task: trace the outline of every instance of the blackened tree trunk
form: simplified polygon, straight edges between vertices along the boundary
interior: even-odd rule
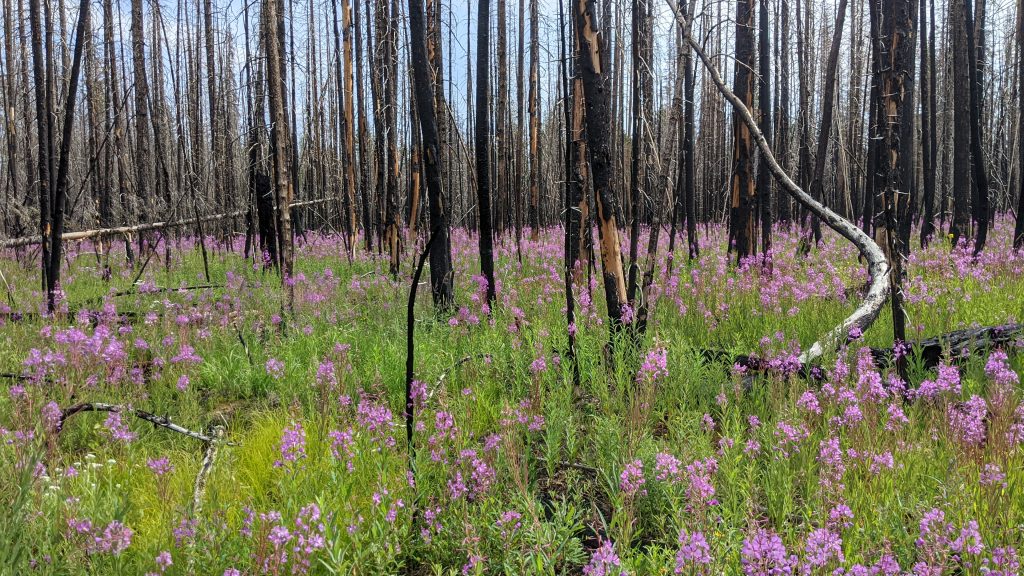
[[[692,52],[690,46],[686,43],[683,56],[684,108],[684,127],[682,131],[682,141],[683,167],[685,171],[683,186],[685,205],[688,255],[690,260],[695,260],[699,255],[699,247],[697,233],[695,166],[695,92],[694,66]],[[687,22],[696,2],[692,0],[687,15]]]
[[[531,229],[531,238],[537,241],[540,227],[540,197],[541,175],[540,150],[540,105],[539,98],[540,94],[539,61],[540,57],[539,40],[539,21],[538,0],[530,0],[529,18],[531,34],[530,46],[529,83],[529,130],[530,182],[529,225]]]
[[[954,248],[968,235],[971,186],[971,141],[972,137],[971,116],[971,72],[969,66],[973,58],[969,43],[966,18],[967,8],[965,0],[952,0],[950,4],[950,12],[949,16],[953,63],[952,69],[953,99],[953,164],[952,168],[953,214],[950,232]]]
[[[430,249],[431,281],[434,304],[438,312],[448,312],[454,304],[453,277],[447,208],[443,196],[441,177],[441,161],[434,96],[434,88],[431,83],[426,41],[424,8],[422,0],[409,0],[410,51],[414,75],[414,88],[416,104],[419,116],[424,154],[424,166],[430,214],[431,235],[436,235]]]
[[[934,220],[935,216],[934,212],[936,177],[935,155],[932,145],[932,134],[935,129],[932,111],[931,78],[935,73],[929,58],[930,52],[928,44],[928,19],[927,0],[920,0],[919,10],[920,30],[920,56],[921,68],[920,72],[921,116],[921,149],[923,180],[922,200],[923,220],[920,232],[920,246],[925,249],[935,232]]]
[[[505,231],[513,221],[513,198],[518,192],[510,183],[508,161],[510,154],[509,117],[509,95],[508,78],[509,72],[507,42],[507,0],[496,0],[496,33],[497,89],[495,97],[494,114],[495,129],[494,136],[496,166],[495,173],[495,191],[494,195],[498,230]],[[477,107],[481,106],[478,100]]]
[[[1017,175],[1018,201],[1014,237],[1014,248],[1020,250],[1024,245],[1024,122],[1020,116],[1021,112],[1024,111],[1024,91],[1018,87],[1017,93],[1018,99],[1018,123],[1017,146],[1018,163]],[[1017,73],[1018,81],[1024,81],[1024,6],[1019,4],[1017,10],[1016,36],[1017,44]]]
[[[573,280],[579,240],[579,214],[576,209],[578,186],[573,172],[575,131],[572,126],[573,106],[569,92],[568,65],[565,12],[563,2],[559,0],[558,14],[559,22],[561,88],[563,107],[563,121],[569,133],[567,137],[564,152],[565,183],[564,202],[563,206],[565,214],[564,255],[564,267],[563,276],[565,291],[567,331],[568,344],[566,350],[566,356],[572,370],[574,386],[580,386],[580,372],[576,357],[576,325]],[[532,38],[536,39],[536,0],[531,0],[531,14]],[[534,60],[531,45],[531,67]]]
[[[673,90],[673,100],[671,106],[670,122],[674,122],[678,143],[679,155],[676,161],[676,182],[671,194],[671,203],[669,219],[669,239],[667,257],[667,272],[671,276],[673,270],[679,222],[683,219],[683,199],[681,191],[684,174],[682,150],[682,142],[684,130],[683,99],[683,71],[682,71],[685,42],[681,29],[677,34],[676,58],[674,63],[676,67],[676,84]]]
[[[290,160],[287,150],[289,139],[289,128],[284,106],[284,80],[283,29],[279,15],[280,8],[277,0],[264,0],[263,27],[261,35],[267,60],[267,80],[271,119],[270,144],[274,176],[274,187],[277,204],[276,208],[277,242],[280,253],[280,267],[284,288],[283,308],[290,313],[294,308],[294,284],[292,280],[294,256],[290,206],[293,195]]]
[[[256,63],[256,72],[251,87],[252,102],[248,122],[248,185],[251,196],[255,204],[257,230],[260,252],[260,260],[264,267],[278,267],[280,263],[274,209],[274,190],[267,172],[262,151],[267,131],[265,121],[266,86],[263,60]],[[248,5],[244,13],[245,21],[248,22]],[[248,53],[248,34],[246,40],[246,49]]]
[[[214,204],[215,210],[220,211],[226,206],[223,173],[220,163],[222,159],[222,138],[223,131],[219,125],[220,120],[217,99],[217,89],[212,10],[212,0],[204,0],[204,31],[207,73],[207,82],[209,109],[209,118],[211,142],[211,176],[214,194]]]
[[[753,254],[757,251],[756,222],[756,193],[753,169],[753,147],[749,128],[744,124],[738,114],[733,114],[733,162],[731,184],[730,250],[735,250],[737,262]],[[736,59],[733,90],[749,110],[753,110],[754,90],[753,73],[754,65],[754,11],[750,0],[736,0]]]
[[[766,0],[761,0],[758,17],[759,22],[758,53],[759,87],[758,91],[759,123],[760,130],[769,143],[773,143],[772,128],[772,112],[770,80],[771,76],[771,56],[768,17],[768,4]],[[761,248],[766,260],[771,250],[772,220],[771,175],[762,158],[758,170],[756,183],[760,220],[762,244]]]
[[[907,258],[909,254],[908,238],[903,229],[910,217],[910,188],[913,177],[914,45],[917,0],[883,0],[881,8],[878,45],[881,61],[888,64],[881,69],[881,108],[885,121],[882,145],[884,184],[879,202],[884,209],[876,220],[876,237],[885,241],[893,268],[890,278],[890,294],[892,310],[894,341],[906,342],[906,320],[903,287]],[[897,364],[901,377],[906,378],[906,361],[904,355]]]
[[[53,313],[56,309],[60,278],[60,271],[69,161],[76,100],[82,59],[89,22],[90,8],[88,0],[83,0],[80,7],[73,61],[69,75],[69,83],[66,95],[60,151],[58,156],[54,148],[53,81],[53,47],[49,44],[44,54],[41,7],[38,0],[30,0],[29,6],[33,77],[35,83],[37,136],[39,144],[38,161],[38,193],[42,242],[41,279],[46,295],[47,312]]]
[[[613,172],[610,142],[610,99],[611,78],[603,65],[604,41],[603,34],[599,31],[595,0],[574,0],[576,4],[575,13],[576,25],[575,30],[579,45],[579,62],[585,107],[586,143],[592,175],[603,269],[606,302],[610,321],[610,331],[613,336],[621,329],[622,306],[626,301],[626,290],[616,216],[617,206],[616,195],[612,184]]]
[[[797,30],[796,38],[798,62],[798,143],[798,156],[797,179],[800,186],[805,190],[810,190],[812,168],[811,163],[811,75],[809,63],[810,53],[808,49],[809,41],[808,37],[810,6],[810,0],[804,0],[802,4],[797,0],[795,6]],[[814,229],[817,220],[810,217],[811,229],[815,242],[821,239],[820,228]],[[801,221],[805,221],[808,217],[807,210],[803,209]],[[805,9],[801,16],[801,5],[803,5]]]
[[[136,138],[135,160],[136,182],[135,194],[140,208],[140,217],[144,222],[149,216],[149,209],[152,205],[148,189],[150,178],[150,147],[149,132],[150,128],[149,113],[149,93],[145,62],[145,37],[142,10],[142,0],[131,0],[131,38],[134,75],[135,134]],[[143,235],[139,235],[140,250],[144,243]]]
[[[589,270],[593,261],[592,248],[592,235],[590,213],[590,203],[588,199],[588,178],[589,172],[587,156],[586,128],[583,80],[578,57],[573,59],[573,79],[571,85],[571,97],[572,101],[570,139],[571,166],[566,169],[570,171],[568,185],[572,188],[571,194],[575,201],[577,216],[576,225],[571,238],[577,255],[573,264],[580,263],[580,268]],[[578,37],[571,31],[575,30],[575,18],[569,23],[575,48],[574,52],[578,55]]]
[[[365,110],[363,62],[362,49],[363,28],[360,22],[360,0],[354,0],[355,62],[355,77],[358,127],[358,158],[359,184],[358,188],[365,247],[368,252],[372,250],[373,244],[372,195],[370,182],[369,135],[368,123]],[[369,20],[369,10],[367,10],[367,20]]]
[[[638,260],[639,238],[643,199],[651,194],[649,183],[649,162],[651,136],[649,127],[653,121],[651,92],[653,81],[648,46],[651,37],[649,15],[649,8],[647,0],[632,0],[632,55],[633,77],[631,84],[633,116],[633,129],[631,167],[630,172],[631,196],[629,252],[629,266],[627,284],[627,299],[631,307],[636,309],[639,264]]]
[[[342,65],[337,66],[339,89],[339,95],[343,100],[343,115],[341,121],[343,148],[341,157],[344,164],[343,171],[343,187],[344,225],[350,259],[354,253],[356,222],[356,202],[358,183],[356,172],[357,159],[355,142],[352,38],[353,32],[353,20],[350,0],[341,0],[342,38],[342,51],[335,57],[341,60]],[[337,20],[335,15],[334,29],[336,48],[338,40]]]
[[[477,208],[479,219],[478,235],[482,274],[487,282],[487,307],[491,306],[495,298],[495,292],[493,254],[493,235],[491,218],[490,185],[490,130],[487,101],[489,90],[489,73],[488,58],[490,51],[490,41],[489,0],[479,0],[478,7],[477,61],[475,144],[476,176],[477,184]]]
[[[52,179],[55,172],[53,146],[53,129],[52,88],[49,82],[47,69],[52,65],[52,57],[43,51],[43,28],[40,4],[39,0],[29,0],[29,9],[33,77],[35,92],[35,102],[38,150],[37,173],[38,181],[37,188],[39,212],[39,227],[42,238],[41,251],[41,282],[43,290],[47,292],[47,308],[52,311],[53,307],[50,289],[51,284],[49,277],[51,221],[51,193]]]
[[[792,156],[788,153],[789,143],[790,113],[790,83],[789,62],[790,10],[788,0],[780,0],[780,22],[781,30],[779,36],[780,53],[779,60],[779,101],[777,127],[778,135],[777,153],[780,157],[783,167],[788,170],[790,166],[788,159]],[[792,220],[792,203],[789,194],[778,194],[778,221],[788,227]]]
[[[982,120],[981,111],[983,107],[983,87],[982,72],[979,66],[979,61],[983,56],[983,47],[977,37],[983,29],[983,23],[977,23],[977,34],[973,15],[971,0],[964,0],[964,15],[967,44],[970,53],[967,59],[967,65],[969,77],[971,166],[972,170],[974,195],[972,199],[972,216],[976,226],[974,252],[975,256],[981,253],[986,243],[989,224],[989,184],[982,144],[981,127]],[[978,0],[980,4],[985,0]]]
[[[385,241],[388,247],[390,258],[389,269],[392,275],[397,275],[399,267],[401,250],[401,238],[398,213],[398,182],[400,163],[398,156],[396,107],[397,103],[397,58],[398,54],[397,39],[397,5],[391,6],[389,0],[382,0],[378,5],[378,26],[382,21],[380,16],[384,16],[383,44],[377,47],[382,53],[383,70],[382,79],[383,128],[386,141],[386,161],[384,169],[386,184],[385,211]]]
[[[82,0],[79,9],[79,15],[74,52],[65,98],[60,151],[57,166],[56,180],[51,203],[51,231],[47,281],[47,307],[49,312],[54,312],[56,305],[56,295],[59,289],[61,260],[62,256],[62,237],[64,229],[70,155],[72,143],[77,92],[84,48],[90,29],[90,18],[91,10],[89,0]]]

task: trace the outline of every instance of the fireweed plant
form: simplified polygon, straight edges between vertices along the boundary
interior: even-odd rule
[[[621,345],[610,348],[598,272],[576,274],[576,339],[582,380],[576,389],[566,360],[561,231],[543,230],[537,242],[524,241],[521,265],[508,238],[496,246],[498,300],[489,312],[472,236],[453,231],[458,306],[450,316],[436,317],[429,297],[418,298],[415,381],[416,478],[410,477],[404,441],[405,306],[411,253],[397,282],[377,255],[359,252],[349,265],[340,237],[299,237],[294,317],[280,317],[280,280],[242,257],[240,243],[210,255],[213,289],[184,289],[204,282],[200,253],[189,239],[173,240],[169,266],[153,261],[129,295],[117,295],[135,275],[114,247],[112,279],[106,283],[89,244],[70,245],[59,315],[42,315],[35,266],[26,255],[0,254],[13,302],[0,304],[0,367],[7,390],[0,400],[0,493],[7,517],[0,525],[0,572],[15,574],[398,574],[784,574],[1019,574],[1024,545],[1024,411],[1020,381],[1020,342],[965,359],[954,349],[938,368],[927,370],[910,349],[910,383],[872,362],[867,346],[892,346],[888,306],[873,328],[822,360],[817,381],[799,377],[797,355],[853,308],[867,276],[851,248],[831,234],[809,259],[794,257],[798,233],[777,229],[772,267],[730,264],[724,228],[712,225],[701,238],[701,258],[690,263],[680,251],[669,275],[663,236],[650,326],[638,354]],[[907,283],[908,332],[918,339],[976,325],[1000,325],[1024,318],[1024,257],[1009,248],[1013,222],[1003,218],[980,257],[940,243],[910,256]],[[232,445],[221,446],[202,493],[201,514],[193,515],[193,485],[204,455],[204,443],[141,421],[128,412],[81,412],[61,422],[61,410],[87,400],[136,407],[203,433],[220,424]],[[772,368],[751,378],[739,364],[707,360],[706,349],[758,354]]]

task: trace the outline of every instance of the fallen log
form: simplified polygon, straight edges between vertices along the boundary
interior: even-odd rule
[[[908,353],[919,362],[924,369],[934,369],[944,361],[954,365],[962,364],[973,357],[979,357],[995,348],[1003,346],[1015,346],[1024,340],[1024,324],[1013,324],[979,327],[958,330],[917,341],[906,342]],[[701,358],[708,362],[727,363],[729,370],[736,366],[745,370],[744,381],[746,385],[752,384],[754,375],[771,371],[776,367],[771,358],[762,357],[756,354],[735,354],[725,350],[704,348],[698,351]],[[890,365],[894,360],[894,349],[890,347],[870,347],[871,355],[876,366],[883,367]],[[822,380],[826,374],[815,366],[802,363],[796,371],[803,377],[812,380]]]
[[[980,356],[995,347],[1014,345],[1024,337],[1024,325],[1015,323],[996,326],[978,327],[954,331],[934,337],[908,343],[911,352],[921,363],[925,369],[935,368],[944,360],[954,364],[959,364],[972,357]],[[871,348],[871,354],[877,366],[885,366],[893,361],[893,348]]]
[[[214,438],[186,428],[172,422],[168,416],[160,416],[125,405],[112,404],[96,402],[88,402],[78,404],[62,410],[61,414],[56,426],[56,431],[60,433],[66,420],[76,414],[84,412],[113,412],[129,414],[163,428],[207,443],[212,443]]]
[[[130,235],[142,232],[179,227],[244,216],[248,213],[247,209],[226,213],[216,214],[173,221],[155,222],[128,226],[70,232],[61,235],[61,240],[66,242],[77,241],[114,236]],[[22,237],[0,241],[0,249],[7,249],[42,244],[42,236],[36,236]],[[333,198],[290,203],[290,210],[337,201]]]

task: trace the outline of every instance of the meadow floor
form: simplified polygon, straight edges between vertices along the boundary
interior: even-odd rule
[[[568,362],[561,230],[543,230],[538,241],[501,241],[497,248],[497,303],[490,315],[484,310],[475,238],[457,230],[453,238],[457,312],[436,318],[427,281],[421,284],[416,309],[415,480],[410,474],[404,421],[406,310],[413,255],[409,249],[397,282],[388,277],[386,259],[358,249],[354,263],[346,261],[340,238],[308,235],[297,250],[295,315],[282,320],[280,279],[241,257],[241,244],[210,251],[209,289],[176,290],[207,283],[197,245],[172,242],[169,266],[160,248],[134,287],[120,247],[112,254],[113,278],[104,280],[92,245],[69,246],[62,315],[41,316],[37,255],[0,254],[7,301],[0,305],[0,373],[8,391],[0,400],[0,573],[21,574],[660,574],[1017,574],[1024,540],[1024,413],[1018,345],[925,370],[911,351],[909,384],[871,363],[864,346],[892,346],[889,307],[860,340],[822,360],[823,381],[810,381],[792,373],[794,357],[855,307],[867,275],[854,250],[832,234],[806,259],[794,257],[797,234],[778,231],[772,270],[729,264],[722,227],[701,228],[702,257],[689,263],[680,243],[672,272],[660,262],[649,329],[638,352],[622,341],[610,352],[600,275],[581,273],[575,288],[580,385],[574,387]],[[1012,221],[1001,218],[979,260],[940,241],[911,257],[907,288],[910,334],[915,340],[975,325],[996,325],[1024,320],[1024,257],[1009,249]],[[105,402],[143,410],[205,435],[224,431],[209,468],[205,443],[120,412],[78,412],[61,422],[61,410],[83,402]],[[730,364],[704,360],[702,349],[759,354],[778,367],[743,386],[744,375]]]

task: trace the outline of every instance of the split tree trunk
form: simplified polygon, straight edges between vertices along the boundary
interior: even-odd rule
[[[627,300],[625,280],[616,218],[617,202],[613,183],[613,169],[610,142],[610,99],[611,78],[603,66],[604,38],[598,27],[595,0],[575,0],[576,35],[579,43],[579,58],[578,63],[581,75],[586,119],[586,144],[593,182],[607,308],[610,320],[610,331],[613,336],[621,329],[622,306]]]

